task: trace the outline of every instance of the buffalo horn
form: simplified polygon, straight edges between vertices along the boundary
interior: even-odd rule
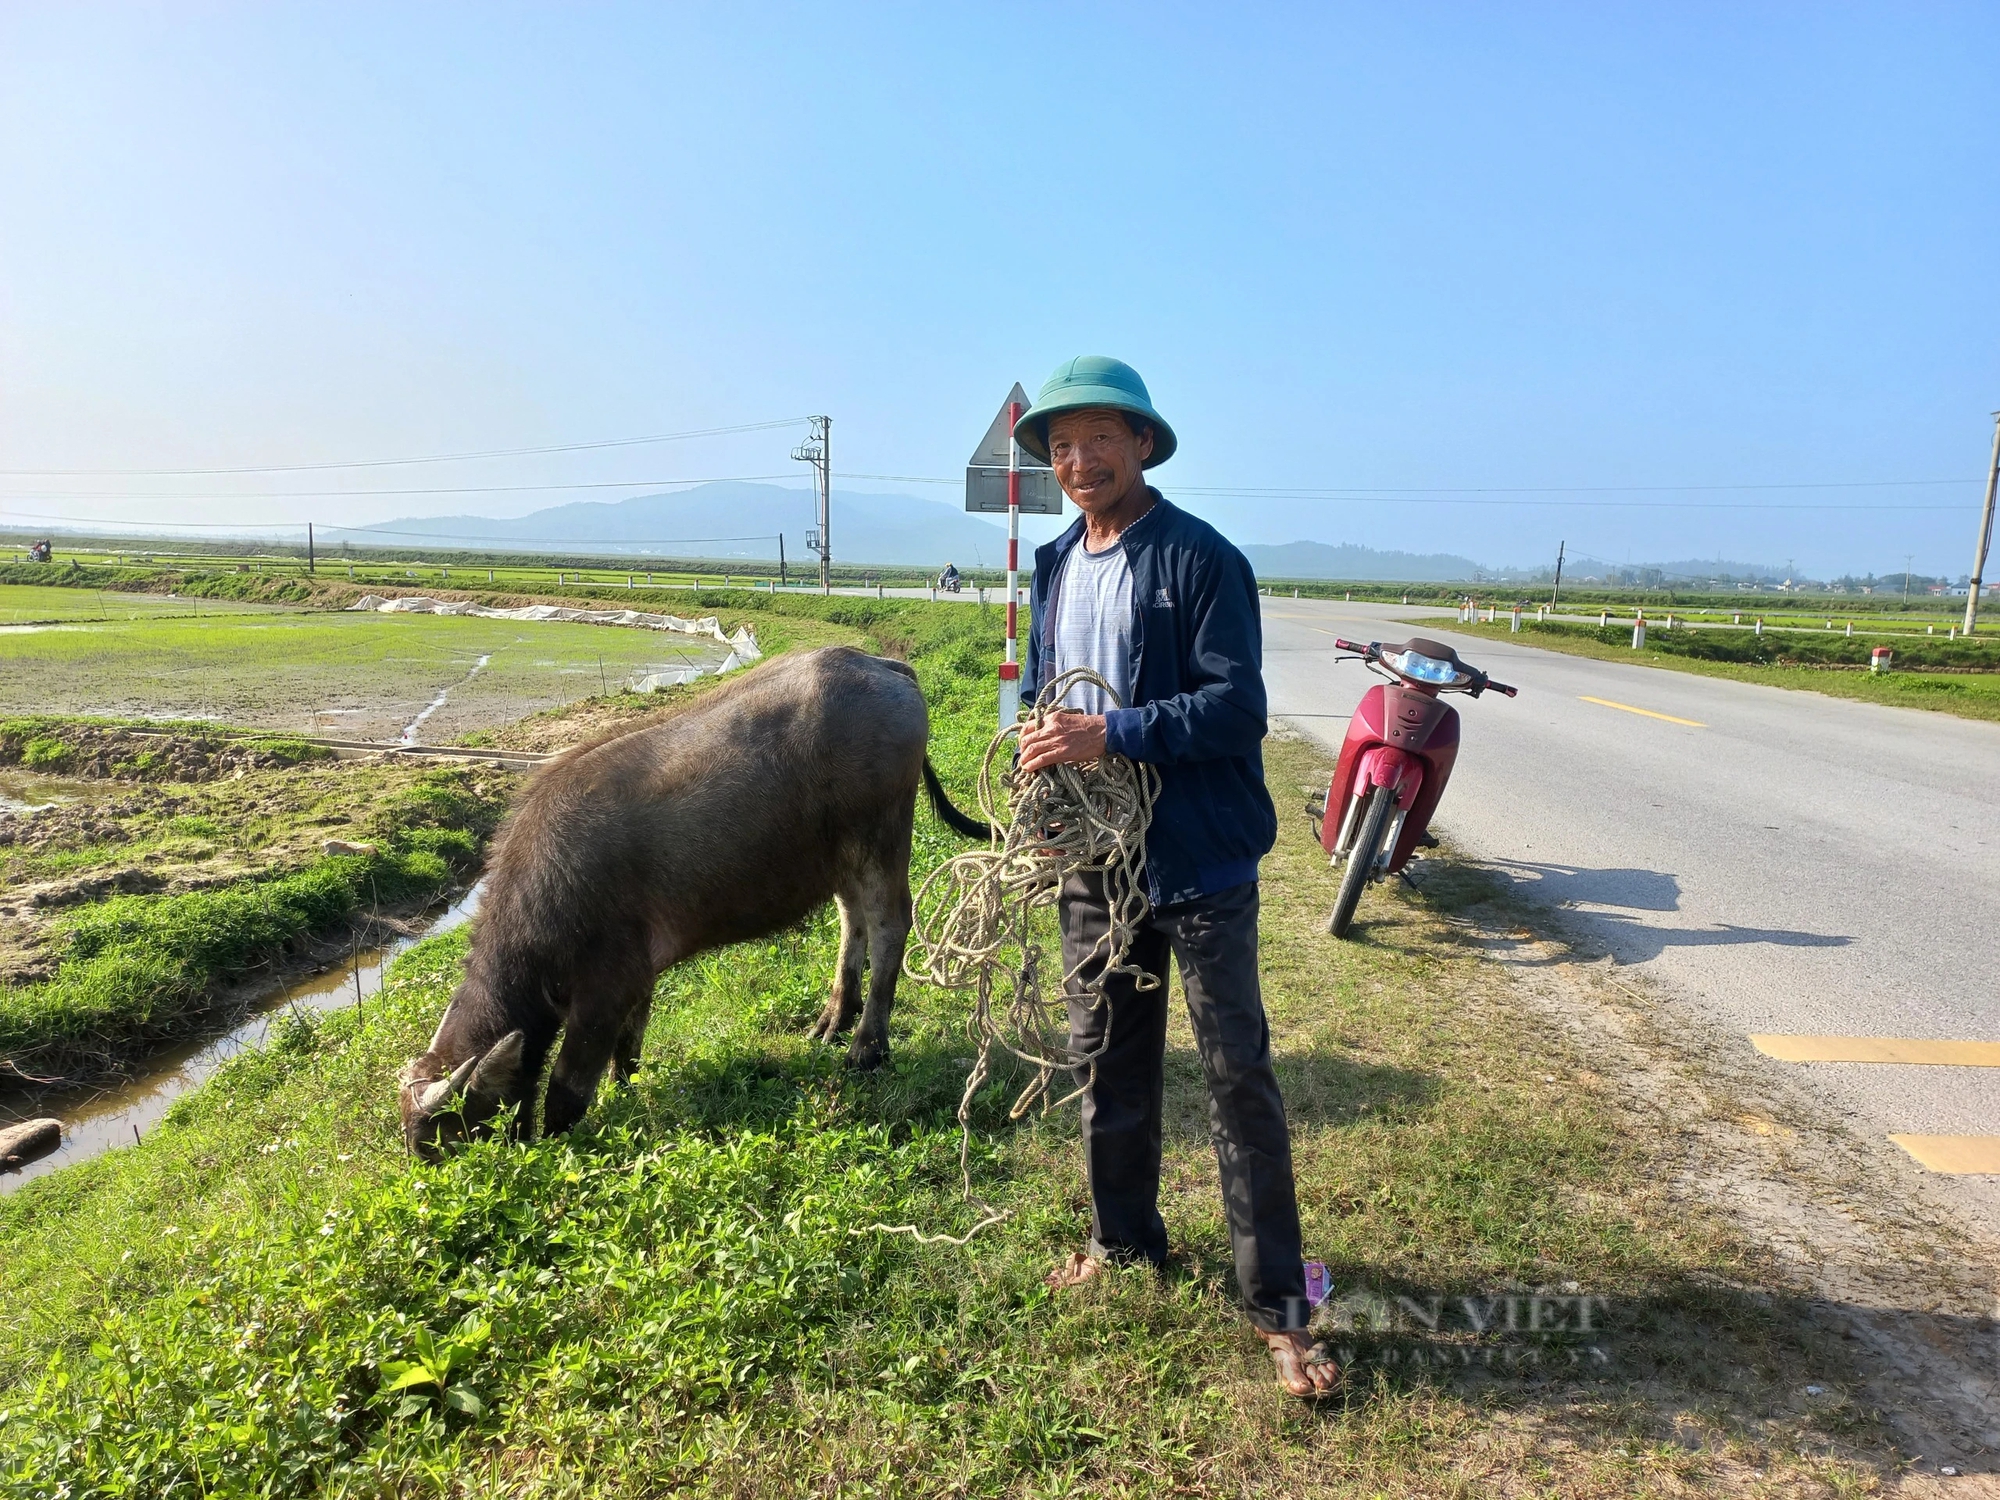
[[[463,1090],[479,1065],[480,1059],[476,1057],[467,1060],[458,1066],[449,1077],[437,1081],[430,1085],[419,1098],[419,1110],[425,1115],[434,1114],[444,1107]]]

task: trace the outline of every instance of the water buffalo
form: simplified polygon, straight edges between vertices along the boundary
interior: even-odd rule
[[[812,1034],[830,1041],[859,1019],[847,1058],[858,1068],[881,1063],[910,916],[909,862],[916,790],[925,783],[937,814],[961,835],[985,837],[987,826],[953,809],[926,757],[927,709],[910,667],[840,646],[772,660],[662,723],[578,747],[542,768],[521,797],[496,842],[465,973],[427,1050],[401,1072],[400,1109],[408,1146],[426,1158],[516,1105],[515,1131],[527,1132],[549,1049],[563,1035],[542,1106],[543,1130],[560,1133],[583,1115],[609,1062],[626,1078],[636,1065],[657,975],[690,954],[774,933],[834,899],[843,918],[838,975]],[[872,976],[862,1005],[864,953]]]

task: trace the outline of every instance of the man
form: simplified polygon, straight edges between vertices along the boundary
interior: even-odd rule
[[[1272,1064],[1257,967],[1258,861],[1275,840],[1276,816],[1262,776],[1260,743],[1266,732],[1259,609],[1250,565],[1215,529],[1167,502],[1143,477],[1177,447],[1136,372],[1118,360],[1083,356],[1059,366],[1013,431],[1022,447],[1051,466],[1083,517],[1035,556],[1023,701],[1065,669],[1089,666],[1109,683],[1125,707],[1088,688],[1019,739],[1021,768],[1097,760],[1109,750],[1157,767],[1162,785],[1147,840],[1148,915],[1130,957],[1162,983],[1142,993],[1123,976],[1106,985],[1107,1006],[1071,1000],[1071,1047],[1087,1053],[1110,1039],[1082,1101],[1082,1134],[1093,1207],[1090,1244],[1050,1276],[1057,1288],[1091,1280],[1106,1262],[1165,1264],[1169,1244],[1158,1208],[1168,954],[1177,959],[1210,1094],[1211,1127],[1245,1312],[1270,1347],[1282,1386],[1297,1396],[1325,1394],[1338,1384],[1338,1369],[1310,1339],[1288,1131]],[[1061,893],[1065,970],[1088,955],[1109,924],[1102,882],[1076,878]]]

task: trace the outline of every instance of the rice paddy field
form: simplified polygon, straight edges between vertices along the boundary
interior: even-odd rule
[[[200,615],[80,619],[39,627],[0,628],[0,713],[46,713],[208,720],[249,728],[369,740],[395,740],[409,729],[425,743],[442,743],[626,685],[644,673],[720,665],[728,649],[714,640],[630,628],[441,616],[301,611],[203,600]],[[90,604],[96,591],[0,587],[0,614],[48,608],[42,600],[14,595],[78,595],[78,605]]]
[[[168,618],[211,618],[230,615],[267,614],[284,610],[289,606],[260,602],[53,586],[0,585],[0,627],[60,622]]]

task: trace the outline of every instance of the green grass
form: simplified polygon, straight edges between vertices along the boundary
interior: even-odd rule
[[[1505,621],[1450,625],[1452,631],[1603,660],[1627,662],[1894,706],[1925,709],[1973,719],[2000,720],[2000,641],[1855,637],[1789,632],[1753,636],[1748,633],[1648,629],[1645,648],[1632,650],[1630,623],[1605,629],[1524,620],[1520,635],[1513,635]],[[1870,647],[1879,641],[1895,650],[1896,669],[1880,676],[1863,670],[1841,670],[1835,664],[1866,663]],[[1926,673],[1924,665],[1991,665],[1989,670]],[[1765,656],[1765,660],[1730,660],[1742,656]]]
[[[1334,1263],[1343,1288],[1467,1291],[1579,1280],[1617,1307],[1617,1362],[1607,1373],[1462,1383],[1362,1363],[1349,1401],[1310,1411],[1275,1394],[1266,1357],[1236,1316],[1197,1063],[1183,1018],[1170,1032],[1163,1208],[1180,1253],[1170,1276],[1118,1273],[1083,1293],[1051,1299],[1040,1275],[1085,1234],[1073,1110],[1008,1127],[1004,1076],[978,1102],[977,1189],[1016,1212],[963,1250],[859,1231],[876,1219],[963,1228],[953,1111],[968,1060],[963,999],[903,983],[890,1067],[860,1076],[801,1034],[829,983],[836,934],[826,913],[783,935],[691,961],[662,976],[642,1074],[564,1140],[478,1147],[433,1168],[406,1159],[395,1127],[393,1070],[422,1046],[464,960],[463,932],[413,949],[366,1013],[298,1021],[184,1100],[144,1144],[36,1180],[0,1203],[0,1494],[119,1495],[1218,1495],[1706,1492],[1754,1467],[1795,1492],[1861,1484],[1864,1469],[1815,1455],[1828,1433],[1792,1407],[1802,1370],[1835,1387],[1847,1368],[1786,1302],[1732,1291],[1756,1275],[1743,1249],[1664,1187],[1657,1142],[1622,1117],[1586,1061],[1511,1000],[1498,970],[1433,906],[1388,890],[1369,897],[1358,942],[1337,943],[1320,930],[1332,882],[1296,815],[1266,870],[1263,972],[1294,1140],[1308,1246]],[[934,755],[962,796],[992,717],[992,627],[975,609],[869,604],[847,627],[912,659],[934,711]],[[1272,746],[1272,782],[1285,810],[1324,768],[1296,744]],[[919,869],[964,846],[919,814]]]
[[[1662,625],[1670,614],[1678,625],[1716,627],[1705,633],[1712,638],[1726,640],[1760,641],[1752,629],[1758,620],[1783,640],[1797,643],[1846,641],[1850,626],[1861,632],[1851,640],[1878,640],[1901,648],[1919,645],[1948,649],[1954,644],[1953,628],[1962,621],[1962,613],[1945,616],[1858,609],[1769,610],[1760,608],[1685,609],[1641,601],[1650,628]],[[1636,610],[1631,602],[1599,609],[1573,608],[1568,600],[1542,624],[1570,628],[1590,624],[1589,615],[1611,615],[1606,629],[1622,626],[1629,632]],[[1970,648],[1993,644],[1995,637],[1990,620],[1988,633],[1956,642]],[[1532,602],[1523,610],[1524,620],[1532,618],[1536,607]],[[1497,611],[1503,619],[1509,611],[1504,604]]]
[[[382,592],[429,588],[458,589],[494,588],[548,595],[571,585],[670,590],[720,586],[761,590],[778,578],[777,560],[702,561],[634,558],[627,560],[566,556],[481,555],[429,548],[420,556],[399,556],[394,548],[323,556],[309,573],[302,555],[266,554],[237,558],[207,553],[77,550],[62,548],[53,565],[10,564],[0,554],[0,583],[52,589],[126,589],[185,598],[308,602],[348,583]],[[904,566],[874,567],[841,563],[832,570],[836,587],[885,584],[891,587],[919,587],[932,581],[936,571]],[[794,564],[786,575],[787,588],[816,587],[816,562],[810,570]],[[967,568],[967,578],[998,583],[1004,570]]]
[[[1940,632],[1963,619],[1964,600],[1921,595],[1906,600],[1897,595],[1819,594],[1576,586],[1564,583],[1559,603],[1563,612],[1629,611],[1642,606],[1652,618],[1662,616],[1671,608],[1677,615],[1723,621],[1740,612],[1747,621],[1760,616],[1770,623],[1855,620],[1858,625],[1870,620],[1889,629],[1918,631],[1933,623]],[[1275,598],[1298,596],[1306,599],[1409,603],[1455,607],[1470,596],[1480,608],[1498,607],[1504,614],[1517,599],[1530,611],[1548,599],[1550,584],[1510,585],[1488,582],[1415,583],[1326,581],[1260,578],[1259,585]]]
[[[229,614],[251,614],[283,609],[283,605],[246,601],[203,601],[193,598],[170,598],[160,594],[131,593],[109,588],[0,583],[0,625],[40,622],[89,621]],[[0,564],[0,577],[12,571]]]
[[[0,983],[0,1055],[30,1074],[76,1076],[122,1064],[199,1026],[214,1007],[216,988],[343,924],[360,911],[420,904],[445,892],[473,867],[498,819],[504,777],[483,768],[451,767],[429,771],[356,765],[317,773],[318,786],[284,784],[286,773],[265,773],[258,786],[230,781],[223,796],[197,789],[141,797],[114,832],[106,833],[117,811],[101,804],[86,810],[80,847],[20,846],[4,851],[9,891],[38,876],[86,877],[112,866],[168,881],[181,869],[213,871],[214,888],[112,896],[56,914],[34,937],[47,958],[48,977]],[[373,853],[327,856],[312,848],[331,807],[344,832],[369,842]],[[256,855],[258,870],[228,881],[232,862],[214,858],[219,851]]]

